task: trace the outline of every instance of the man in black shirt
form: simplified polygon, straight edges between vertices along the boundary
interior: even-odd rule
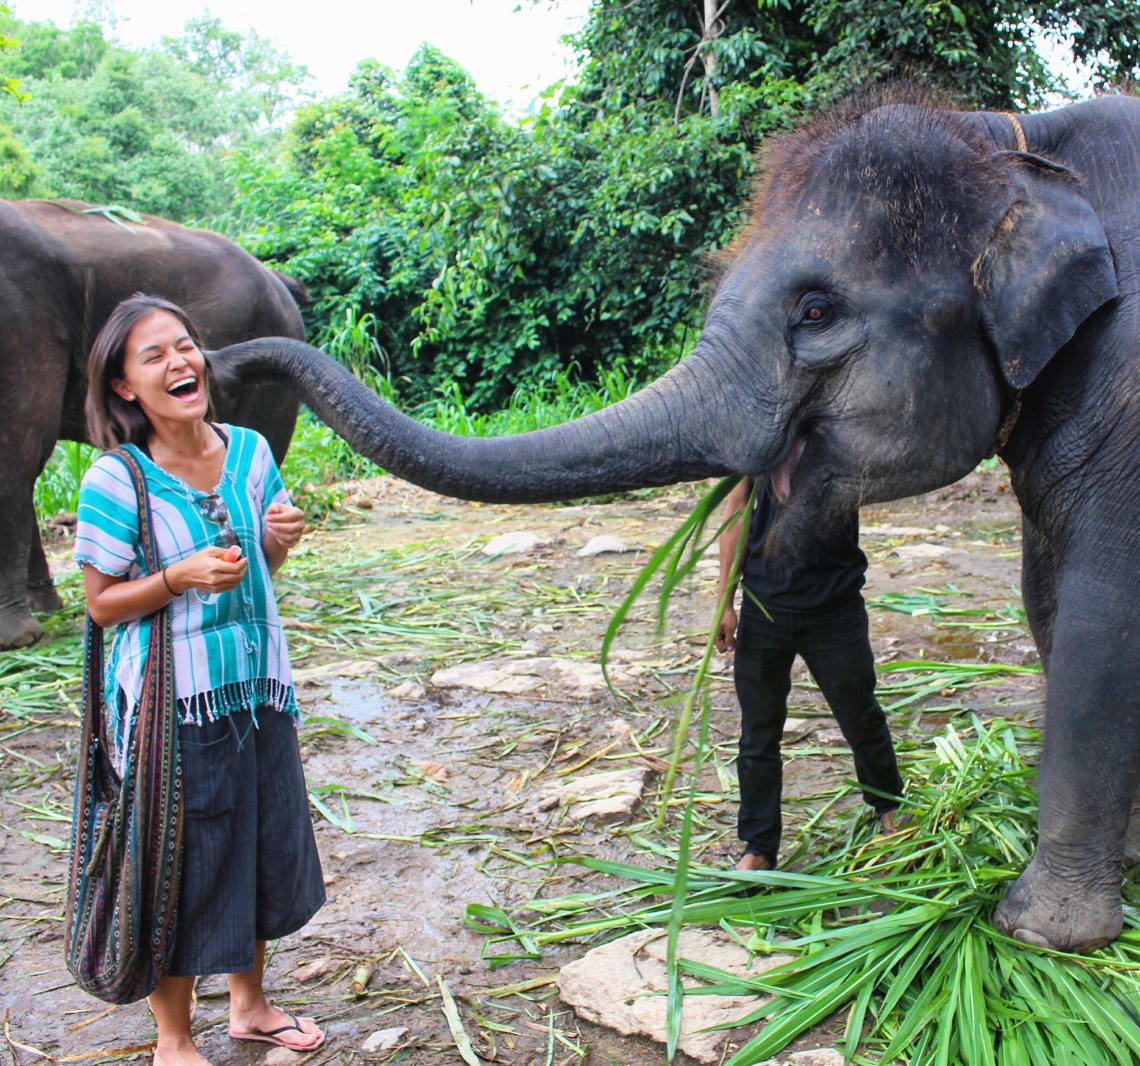
[[[737,831],[746,848],[736,866],[738,870],[775,869],[781,831],[782,766],[780,748],[794,657],[800,653],[853,751],[857,779],[864,787],[864,800],[876,810],[884,832],[893,833],[901,822],[896,812],[903,786],[885,716],[874,695],[876,677],[862,592],[867,561],[858,544],[858,514],[854,511],[843,525],[805,546],[791,559],[767,560],[763,548],[776,511],[770,481],[760,489],[750,524],[739,522],[726,528],[720,539],[720,590],[723,594],[741,538],[748,537],[741,577],[744,586],[739,621],[731,598],[719,626],[715,644],[720,651],[735,649],[734,676],[742,723],[737,769],[741,798]],[[747,505],[753,484],[745,479],[728,496],[726,515],[731,516]]]

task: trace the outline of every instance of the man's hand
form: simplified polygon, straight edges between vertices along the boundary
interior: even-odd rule
[[[734,650],[736,646],[736,633],[738,622],[737,614],[730,604],[725,609],[718,625],[715,640],[715,646],[718,652],[724,652]]]

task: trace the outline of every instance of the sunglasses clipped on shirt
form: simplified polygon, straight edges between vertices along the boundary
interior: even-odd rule
[[[198,506],[204,518],[208,521],[218,524],[220,528],[214,542],[216,547],[225,548],[240,544],[240,539],[230,522],[230,518],[226,504],[222,497],[217,492],[197,499]]]

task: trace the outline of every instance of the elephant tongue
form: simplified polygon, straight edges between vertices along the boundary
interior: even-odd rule
[[[807,441],[802,437],[795,442],[790,453],[785,459],[771,474],[771,482],[774,493],[781,504],[787,504],[791,490],[791,480],[793,471],[802,455]]]

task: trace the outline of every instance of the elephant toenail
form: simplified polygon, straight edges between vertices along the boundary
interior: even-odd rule
[[[1044,937],[1032,930],[1021,928],[1013,930],[1012,937],[1021,942],[1029,945],[1047,949],[1052,947],[1051,943]]]

